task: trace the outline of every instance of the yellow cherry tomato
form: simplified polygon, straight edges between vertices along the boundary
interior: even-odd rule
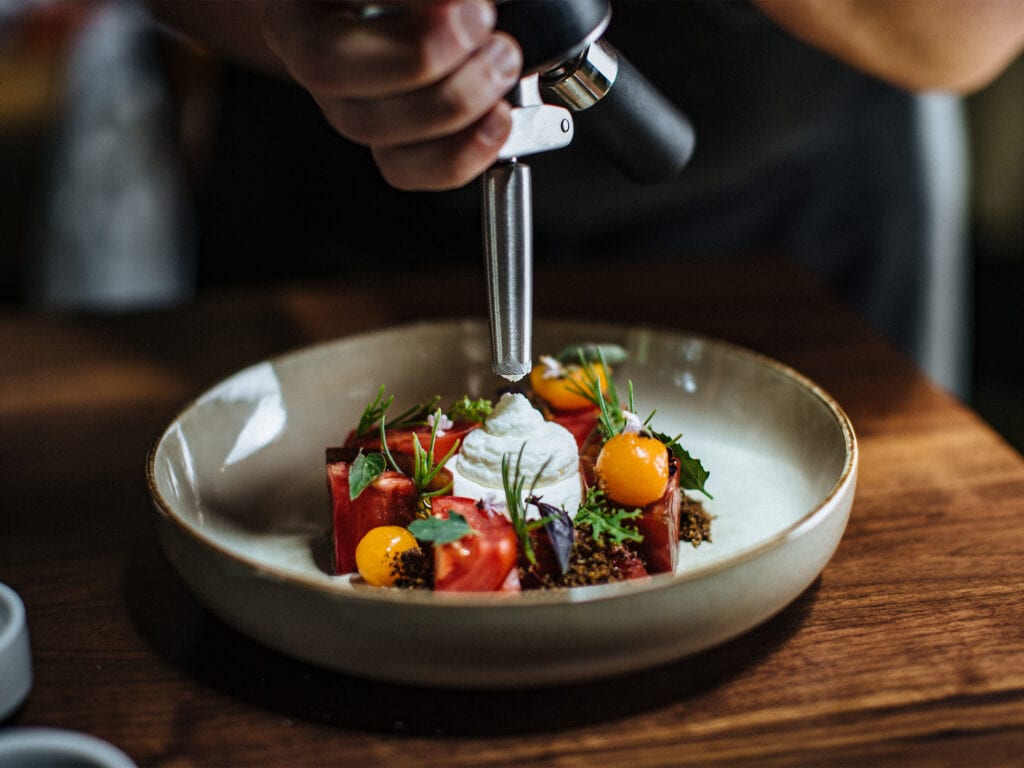
[[[357,568],[360,574],[367,583],[376,586],[391,586],[397,578],[394,566],[398,555],[402,552],[418,546],[416,539],[408,530],[400,526],[380,526],[370,529],[357,544],[355,555]]]
[[[567,366],[565,374],[559,377],[545,378],[544,374],[548,369],[541,364],[531,369],[530,382],[533,392],[553,408],[559,410],[579,410],[594,407],[590,400],[580,394],[578,390],[589,391],[586,373],[579,365]],[[607,374],[601,363],[593,363],[591,367],[600,382],[602,392],[607,390]]]
[[[599,486],[610,499],[627,506],[642,507],[659,499],[664,493],[669,478],[669,460],[667,448],[660,440],[633,433],[624,433],[610,438],[601,449],[596,464],[596,470]]]

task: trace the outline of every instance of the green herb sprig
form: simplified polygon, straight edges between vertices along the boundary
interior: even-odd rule
[[[643,535],[625,522],[642,516],[642,510],[638,508],[630,510],[610,505],[603,491],[591,485],[588,489],[586,497],[581,504],[574,519],[574,525],[589,524],[595,541],[607,537],[618,544],[626,541],[643,542]]]
[[[388,409],[394,401],[394,395],[385,396],[385,385],[381,385],[375,398],[365,408],[357,424],[355,433],[360,439],[375,430],[383,420]],[[436,410],[441,400],[441,396],[437,395],[425,404],[415,404],[397,416],[390,419],[391,428],[407,428],[426,425],[427,417]]]
[[[598,347],[595,353],[606,373],[607,393],[591,361],[587,357],[582,348],[578,348],[578,357],[583,373],[583,384],[572,381],[567,387],[586,399],[599,409],[598,429],[605,440],[621,433],[625,426],[626,420],[610,370],[602,349]],[[632,386],[630,382],[630,397],[632,400]]]
[[[510,454],[503,454],[501,464],[502,479],[508,513],[520,545],[520,550],[531,564],[537,564],[536,556],[529,536],[530,532],[544,526],[552,518],[546,517],[533,521],[528,521],[526,515],[526,503],[523,498],[526,479],[521,472],[521,462],[525,446],[524,442],[520,447],[513,474]],[[537,482],[547,467],[548,461],[545,461],[535,476],[528,495],[532,497]]]
[[[453,485],[451,481],[439,488],[431,490],[430,486],[446,464],[456,452],[459,446],[459,440],[455,442],[444,457],[438,461],[434,461],[434,450],[442,412],[436,409],[430,435],[429,447],[425,450],[420,443],[418,436],[413,435],[413,472],[411,477],[416,488],[420,503],[419,515],[426,518],[430,513],[430,499],[448,493]],[[380,436],[383,454],[394,470],[403,472],[402,468],[398,465],[387,444],[385,418],[382,413],[380,423]]]

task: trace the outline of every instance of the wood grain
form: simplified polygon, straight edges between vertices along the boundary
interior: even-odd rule
[[[317,669],[263,648],[221,623],[195,600],[160,553],[153,536],[142,464],[150,442],[187,399],[241,366],[307,343],[423,317],[483,315],[480,274],[412,275],[387,285],[296,284],[227,292],[179,309],[101,317],[10,313],[0,319],[0,579],[18,590],[27,604],[37,677],[30,698],[6,726],[50,725],[86,731],[119,745],[141,765],[514,765],[521,766],[808,765],[1021,765],[1024,746],[1024,460],[970,410],[926,381],[912,365],[810,276],[781,260],[762,258],[678,265],[632,264],[630,273],[651,278],[622,280],[616,264],[539,269],[536,314],[643,323],[709,334],[753,348],[793,366],[826,388],[851,416],[861,444],[861,482],[847,534],[823,575],[786,610],[754,631],[698,656],[631,676],[539,691],[452,692],[377,683]]]

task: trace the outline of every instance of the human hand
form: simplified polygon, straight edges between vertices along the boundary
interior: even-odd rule
[[[402,190],[443,190],[465,185],[493,163],[511,128],[510,106],[503,99],[519,78],[522,61],[521,49],[511,36],[494,30],[495,10],[490,0],[443,0],[376,3],[379,14],[362,18],[357,4],[269,0],[263,16],[263,31],[268,44],[293,78],[313,95],[329,123],[344,137],[369,147],[385,181]]]

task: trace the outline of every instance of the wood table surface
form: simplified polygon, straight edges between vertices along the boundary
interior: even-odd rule
[[[262,647],[223,624],[195,599],[157,547],[143,463],[151,442],[186,401],[242,366],[309,343],[426,317],[484,316],[481,273],[411,274],[382,281],[254,286],[211,294],[180,308],[106,315],[0,312],[0,579],[18,591],[27,605],[36,681],[23,707],[0,727],[52,726],[87,732],[118,745],[141,766],[326,765],[702,766],[721,765],[1024,765],[1024,459],[967,407],[928,382],[918,370],[809,274],[779,258],[740,258],[685,264],[581,265],[537,266],[536,315],[641,323],[708,334],[768,354],[811,377],[838,400],[855,425],[861,448],[860,481],[847,533],[823,574],[784,611],[755,630],[697,656],[633,675],[541,690],[476,692],[436,690],[375,682],[321,670]]]

